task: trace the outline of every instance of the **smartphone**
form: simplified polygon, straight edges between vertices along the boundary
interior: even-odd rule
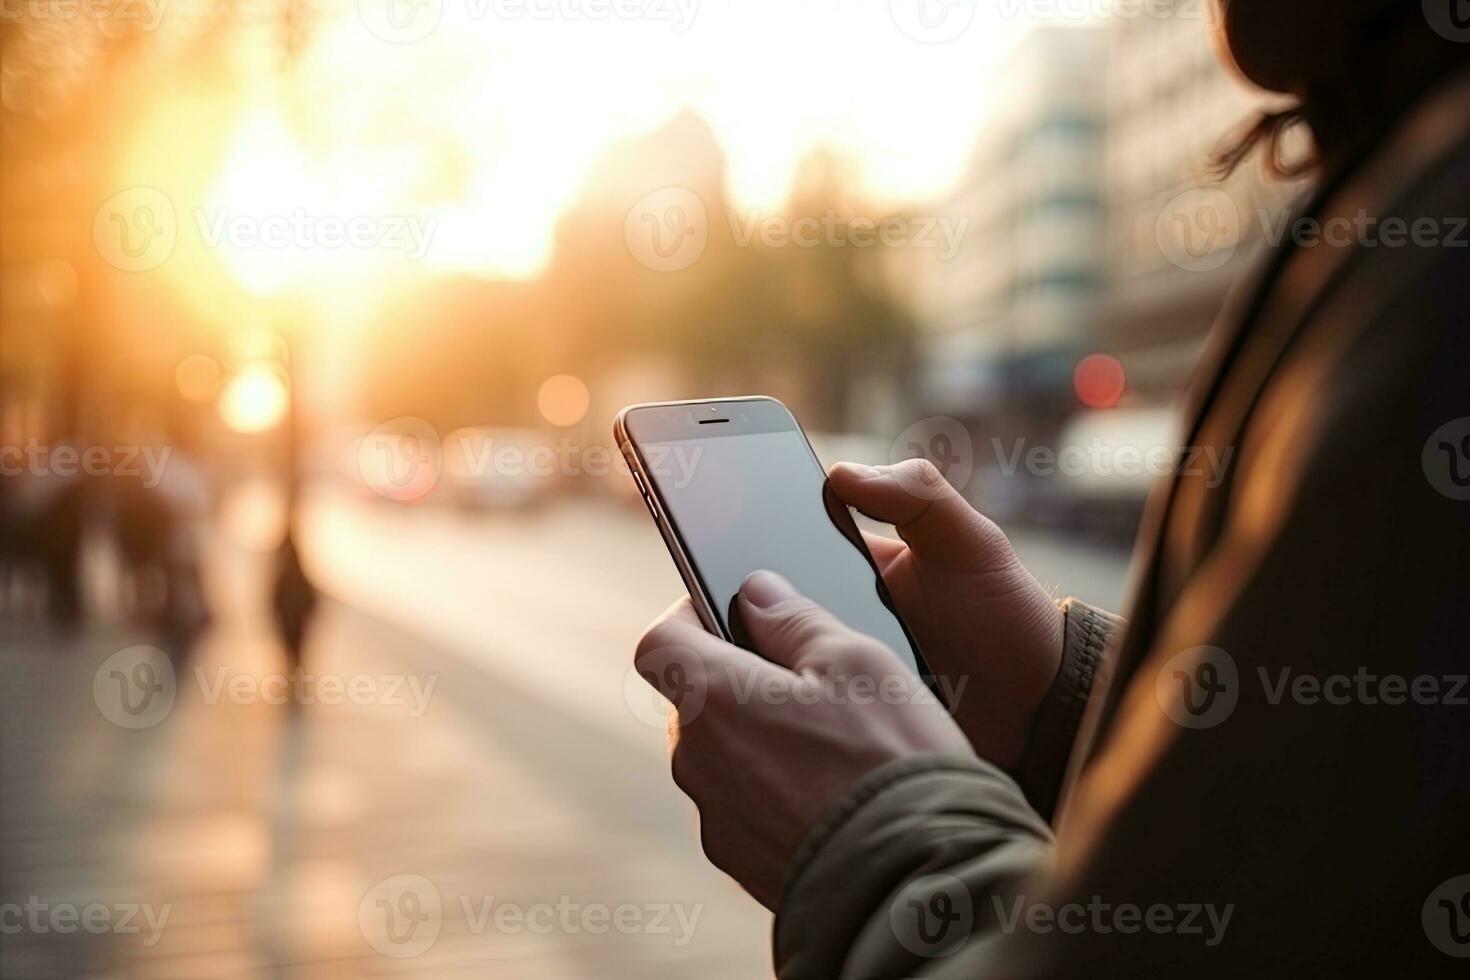
[[[740,619],[737,595],[744,578],[757,569],[769,569],[784,575],[800,592],[828,609],[850,627],[884,642],[927,682],[931,674],[912,635],[899,616],[849,508],[831,493],[824,469],[792,413],[776,398],[748,397],[633,405],[617,413],[614,435],[706,630],[747,649],[754,649]]]

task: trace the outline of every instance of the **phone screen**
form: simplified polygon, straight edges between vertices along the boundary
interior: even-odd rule
[[[793,419],[781,408],[790,428],[750,432],[751,425],[716,435],[637,443],[662,505],[724,628],[739,646],[751,647],[734,603],[741,583],[753,571],[764,568],[783,574],[799,591],[831,611],[848,626],[882,641],[918,672],[919,662],[905,629],[888,604],[850,511],[826,490],[826,476]]]

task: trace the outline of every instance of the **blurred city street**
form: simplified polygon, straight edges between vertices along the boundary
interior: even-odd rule
[[[307,642],[298,707],[280,703],[267,679],[287,670],[266,616],[261,556],[216,540],[206,577],[219,611],[212,629],[174,672],[163,717],[139,721],[115,710],[107,661],[146,639],[96,627],[63,642],[33,626],[10,626],[5,640],[1,902],[28,925],[0,941],[0,973],[6,977],[91,976],[668,976],[749,977],[769,972],[768,915],[702,860],[692,809],[667,778],[658,704],[628,669],[633,642],[646,623],[682,589],[644,513],[608,499],[561,500],[529,514],[399,507],[323,490],[306,502],[302,536],[307,568],[328,594]],[[1017,546],[1045,584],[1116,606],[1124,557],[1020,536]],[[107,928],[87,929],[88,909]]]

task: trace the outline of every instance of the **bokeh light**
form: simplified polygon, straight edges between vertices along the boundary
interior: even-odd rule
[[[537,396],[538,410],[546,421],[555,426],[571,426],[581,421],[587,413],[590,403],[590,393],[585,383],[578,377],[566,374],[559,374],[548,378],[541,384]]]
[[[1078,400],[1087,407],[1097,409],[1111,408],[1118,404],[1126,390],[1126,375],[1122,364],[1115,356],[1102,353],[1093,353],[1081,359],[1074,370],[1073,383]]]
[[[208,355],[197,354],[184,357],[177,366],[175,376],[176,385],[181,396],[187,400],[197,402],[206,402],[214,398],[219,391],[221,380],[221,369],[217,361]]]
[[[286,383],[279,370],[267,365],[252,365],[234,376],[220,395],[219,410],[222,419],[233,431],[250,434],[268,431],[280,423],[288,408],[290,395]]]

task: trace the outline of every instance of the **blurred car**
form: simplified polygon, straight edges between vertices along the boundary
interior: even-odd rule
[[[1063,427],[1056,453],[1056,481],[1046,481],[1055,489],[1052,502],[1066,512],[1066,525],[1129,541],[1135,533],[1148,494],[1155,481],[1178,464],[1180,452],[1176,413],[1168,407],[1142,408],[1118,408],[1081,412],[1071,417]],[[1183,465],[1215,468],[1229,461],[1186,453]]]
[[[556,440],[548,432],[530,428],[478,426],[455,429],[442,442],[442,468],[436,495],[451,505],[468,509],[520,509],[533,507],[548,501],[565,481],[563,461],[558,454]]]

